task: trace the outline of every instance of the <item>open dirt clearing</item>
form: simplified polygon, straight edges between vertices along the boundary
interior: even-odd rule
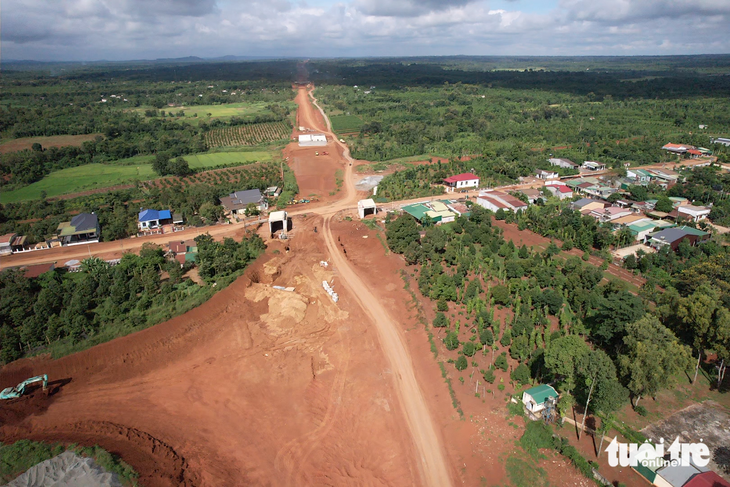
[[[0,143],[0,154],[2,154],[24,150],[31,150],[34,143],[40,143],[45,150],[51,147],[80,146],[85,142],[94,140],[97,137],[104,137],[99,133],[95,134],[73,135],[50,136],[44,137],[28,137],[8,140],[4,142]]]
[[[155,327],[56,361],[40,358],[15,362],[0,371],[0,384],[7,385],[40,372],[67,382],[48,398],[37,392],[14,406],[25,411],[46,410],[38,415],[0,409],[0,442],[26,438],[96,443],[120,455],[141,473],[141,483],[146,486],[179,485],[265,485],[360,484],[411,485],[418,482],[414,455],[388,369],[368,320],[345,289],[338,289],[342,300],[336,306],[321,289],[321,281],[335,276],[318,265],[326,257],[322,244],[310,236],[314,218],[294,222],[300,233],[290,241],[291,252],[285,253],[279,241],[271,245],[281,253],[260,259],[244,276],[194,311]],[[273,289],[271,284],[296,287],[294,294]],[[21,404],[34,401],[34,409]]]

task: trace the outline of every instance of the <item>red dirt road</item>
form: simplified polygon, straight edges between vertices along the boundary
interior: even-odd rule
[[[305,485],[451,485],[452,473],[396,321],[392,318],[339,253],[330,224],[331,214],[355,204],[351,165],[342,163],[345,184],[339,200],[294,212],[295,224],[288,254],[280,241],[269,241],[271,252],[251,266],[246,275],[195,310],[156,326],[55,361],[45,357],[20,360],[0,369],[0,387],[14,384],[29,376],[46,373],[56,382],[49,398],[38,392],[0,406],[0,442],[25,438],[98,444],[120,455],[141,473],[140,482],[144,486]],[[320,283],[337,276],[346,285],[337,287],[341,300],[335,305],[323,291]],[[45,252],[59,261],[87,255],[87,247],[73,247]],[[133,240],[135,250],[148,240],[159,243],[193,236],[196,231]],[[242,225],[213,227],[214,237],[244,233]],[[89,246],[99,254],[119,254],[121,242]],[[17,265],[36,256],[31,253],[4,260],[3,265]],[[336,141],[332,149],[348,162],[349,152]],[[317,264],[329,254],[334,265],[326,270]],[[272,284],[295,287],[293,294],[271,288]],[[300,111],[315,120],[310,104],[305,102]],[[326,230],[315,235],[313,225]]]

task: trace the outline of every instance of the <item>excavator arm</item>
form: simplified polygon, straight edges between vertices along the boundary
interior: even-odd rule
[[[48,377],[46,374],[38,376],[27,379],[14,387],[10,387],[3,389],[0,393],[0,400],[11,399],[17,398],[23,395],[27,386],[38,382],[42,382],[42,386],[44,391],[47,389]]]

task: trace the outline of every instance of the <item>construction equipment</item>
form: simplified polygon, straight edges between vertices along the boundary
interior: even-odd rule
[[[18,398],[22,396],[25,392],[26,387],[30,385],[38,382],[42,382],[43,391],[47,390],[48,380],[48,376],[45,374],[27,379],[14,387],[10,387],[3,389],[0,393],[0,400],[4,400]]]
[[[326,151],[324,151],[323,150],[322,155],[328,155],[330,154]]]

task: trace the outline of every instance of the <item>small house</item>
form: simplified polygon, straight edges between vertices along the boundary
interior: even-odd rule
[[[542,384],[529,389],[523,392],[522,402],[528,412],[535,414],[539,413],[545,409],[547,400],[551,398],[556,399],[558,398],[558,394],[552,386],[546,384]]]
[[[562,158],[551,158],[548,160],[551,165],[568,169],[578,170],[579,165],[568,159]]]
[[[471,173],[464,173],[456,175],[443,179],[447,192],[452,192],[469,188],[478,188],[480,181],[479,177]]]
[[[587,170],[594,171],[602,171],[606,169],[606,165],[605,164],[593,161],[585,161],[582,166],[582,168]]]
[[[70,222],[61,222],[57,228],[57,235],[61,244],[66,245],[72,245],[99,242],[100,236],[100,228],[97,216],[92,213],[80,213],[72,218]]]
[[[152,209],[143,209],[138,216],[138,227],[140,231],[156,229],[164,225],[172,223],[173,219],[170,210],[162,210],[160,211]]]
[[[536,177],[539,179],[546,180],[551,179],[555,179],[559,178],[559,173],[540,169],[536,171]]]
[[[711,208],[707,207],[691,205],[681,205],[676,208],[679,217],[698,222],[708,217],[711,211]]]
[[[17,235],[18,234],[12,233],[0,236],[0,255],[12,254],[12,244]]]
[[[259,211],[267,210],[268,206],[267,201],[259,189],[252,189],[250,190],[238,191],[230,194],[229,196],[220,198],[221,203],[224,209],[226,214],[237,215],[245,215],[245,211],[248,205],[252,203],[256,206]]]

